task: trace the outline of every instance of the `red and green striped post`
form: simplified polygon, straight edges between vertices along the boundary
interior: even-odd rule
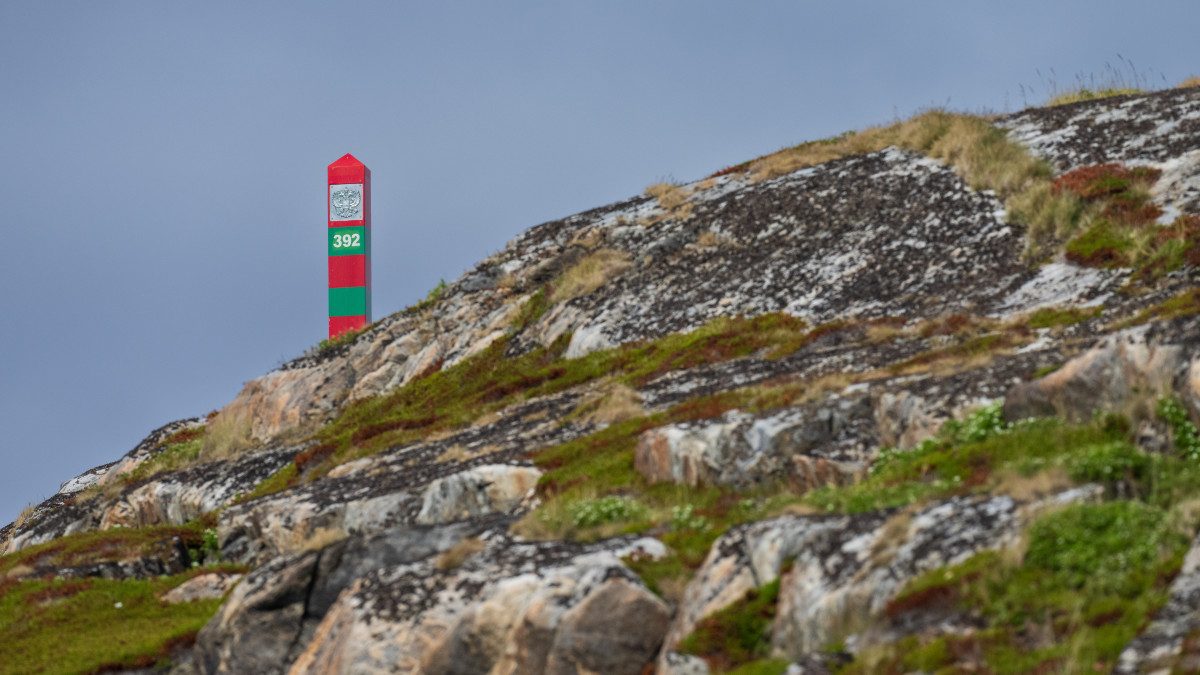
[[[346,331],[362,329],[371,323],[371,194],[369,169],[349,153],[328,166],[328,204],[329,340]]]

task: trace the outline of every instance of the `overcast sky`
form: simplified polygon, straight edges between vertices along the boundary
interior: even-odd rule
[[[373,170],[373,304],[377,319],[417,301],[441,278],[451,280],[532,225],[631,196],[664,179],[689,180],[788,145],[884,122],[930,106],[1001,112],[1043,102],[1048,88],[1115,69],[1149,87],[1172,85],[1200,71],[1198,2],[1035,2],[424,2],[9,2],[0,3],[0,229],[4,237],[0,310],[0,524],[56,491],[60,482],[124,454],[154,427],[224,406],[244,384],[323,339],[326,331],[325,166],[349,151]]]

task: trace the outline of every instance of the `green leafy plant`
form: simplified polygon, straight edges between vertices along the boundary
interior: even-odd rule
[[[1169,423],[1172,431],[1172,437],[1177,453],[1191,461],[1200,461],[1200,435],[1195,424],[1191,422],[1186,410],[1178,400],[1173,398],[1162,398],[1158,400],[1156,412],[1158,416]]]
[[[580,501],[573,505],[570,510],[570,516],[575,527],[584,528],[606,523],[630,520],[645,514],[645,508],[632,498],[620,496],[607,496],[596,499]]]

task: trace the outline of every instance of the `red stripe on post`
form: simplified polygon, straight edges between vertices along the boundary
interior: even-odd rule
[[[366,255],[353,255],[349,256],[328,256],[329,288],[360,287],[367,287],[369,277],[367,264],[368,260]]]
[[[341,317],[329,317],[329,339],[334,339],[343,332],[355,330],[360,330],[366,327],[368,323],[366,316],[345,316]]]

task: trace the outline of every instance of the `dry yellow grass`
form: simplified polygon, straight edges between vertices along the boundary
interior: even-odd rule
[[[654,197],[658,202],[661,207],[669,211],[673,210],[684,204],[690,196],[691,192],[680,186],[664,182],[648,186],[645,191],[647,195]]]
[[[487,544],[478,538],[469,538],[459,542],[436,558],[435,565],[438,570],[445,571],[458,568],[469,558],[485,549]]]
[[[30,504],[25,507],[20,513],[14,522],[14,531],[22,526],[29,521],[36,511],[36,505]]]
[[[990,491],[994,494],[1005,494],[1020,502],[1032,502],[1046,498],[1074,485],[1063,469],[1059,467],[1052,468],[1027,476],[1015,471],[1005,472],[999,476],[994,488]]]
[[[1030,186],[1037,178],[1049,176],[1050,168],[1032,156],[1019,145],[1009,142],[1004,132],[994,127],[981,117],[932,110],[885,127],[873,127],[861,132],[849,132],[833,139],[805,143],[758,159],[750,164],[750,171],[755,181],[771,178],[836,159],[878,151],[890,146],[921,152],[952,166],[972,187],[992,189],[1005,198]]]
[[[476,419],[471,425],[475,427],[480,427],[487,426],[496,422],[503,418],[502,412],[497,410],[485,414]]]
[[[577,232],[572,238],[569,245],[581,247],[589,251],[593,251],[600,247],[606,237],[606,232],[604,228],[594,227]]]
[[[455,444],[438,456],[435,461],[439,463],[454,461],[466,461],[499,450],[500,446],[493,444],[488,444],[472,449],[468,448],[461,444]]]
[[[880,344],[890,342],[898,338],[904,337],[908,333],[904,326],[899,326],[889,323],[870,324],[865,331],[865,337],[867,341],[873,344]]]
[[[889,517],[882,527],[879,535],[873,543],[870,552],[870,559],[874,567],[881,567],[889,563],[895,555],[900,546],[908,541],[908,535],[913,516],[917,509],[917,505],[911,505]]]
[[[635,390],[623,384],[615,384],[610,386],[599,403],[598,407],[589,415],[588,420],[593,423],[604,424],[613,424],[644,415],[645,411],[640,394]]]
[[[1176,88],[1181,88],[1200,87],[1200,76],[1190,76],[1180,83]]]
[[[722,239],[715,233],[710,230],[704,230],[698,237],[695,243],[698,247],[705,248],[713,248],[717,247],[722,243]]]
[[[689,200],[693,192],[680,186],[668,183],[657,183],[646,188],[646,194],[655,198],[665,213],[646,219],[642,219],[637,222],[644,226],[649,226],[668,219],[683,221],[690,219],[693,215],[693,205]]]
[[[35,569],[25,564],[17,564],[5,574],[5,578],[10,579],[14,579],[27,576],[33,573]]]
[[[1065,190],[1057,194],[1052,193],[1050,181],[1046,180],[1016,195],[1006,202],[1010,218],[1027,226],[1027,246],[1025,255],[1028,260],[1042,257],[1049,251],[1055,248],[1057,242],[1064,240],[1078,228],[1084,204],[1073,193]]]
[[[303,551],[316,551],[324,548],[332,544],[345,539],[349,536],[347,532],[339,528],[321,528],[313,532],[313,535],[306,539],[302,547]]]
[[[198,462],[204,462],[230,458],[257,446],[258,442],[252,438],[252,413],[247,406],[234,403],[228,406],[215,416],[209,423],[198,458]],[[256,382],[247,386],[256,386]]]
[[[610,249],[600,249],[583,258],[575,265],[564,273],[555,284],[551,299],[552,303],[564,302],[589,294],[602,286],[610,279],[620,274],[632,265],[627,253]]]

